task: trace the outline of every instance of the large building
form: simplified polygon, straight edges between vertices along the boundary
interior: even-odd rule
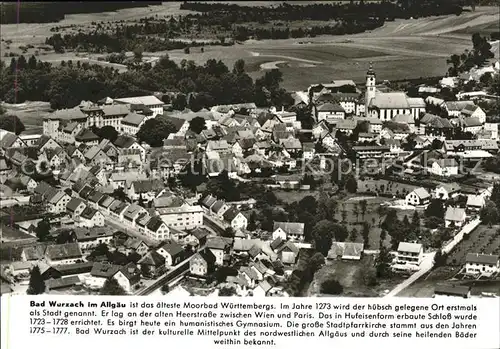
[[[365,116],[385,120],[392,120],[392,118],[399,114],[411,114],[415,118],[425,111],[425,101],[421,98],[411,98],[407,96],[405,92],[383,92],[377,89],[376,82],[376,75],[371,63],[366,78],[365,107]]]

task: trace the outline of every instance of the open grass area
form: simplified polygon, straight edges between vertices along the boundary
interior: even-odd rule
[[[180,50],[168,51],[169,56],[178,63],[183,59],[193,60],[200,65],[211,59],[221,59],[230,67],[239,59],[245,59],[248,73],[255,78],[261,76],[266,68],[279,66],[284,75],[283,86],[290,90],[303,90],[313,83],[326,82],[336,79],[350,79],[360,82],[364,81],[368,62],[374,61],[377,77],[382,80],[394,80],[443,75],[447,70],[446,58],[455,53],[460,53],[471,47],[470,34],[477,31],[486,35],[497,27],[500,17],[498,9],[491,7],[478,7],[475,12],[466,12],[459,16],[444,16],[392,21],[373,31],[351,35],[279,40],[249,40],[244,43],[228,47],[216,47],[206,46],[204,54],[194,48],[189,55]],[[91,63],[106,65],[108,63],[97,61],[97,57],[78,57],[73,53],[56,54],[52,52],[45,54],[40,47],[44,45],[45,38],[53,34],[49,29],[56,26],[89,25],[94,21],[131,21],[148,16],[164,16],[184,14],[190,12],[179,9],[180,2],[170,2],[147,8],[126,9],[107,13],[70,15],[58,23],[7,25],[1,25],[1,51],[21,53],[19,46],[34,45],[27,52],[28,56],[38,50],[40,59],[56,63],[64,59],[87,60]],[[166,52],[146,53],[145,56],[159,56]],[[256,2],[251,4],[268,5],[273,2]],[[2,57],[4,61],[11,57]],[[8,45],[6,40],[13,40]]]
[[[302,191],[298,190],[292,190],[288,191],[282,190],[273,190],[273,192],[277,197],[280,200],[288,204],[302,200],[304,197],[308,196],[312,196],[316,198],[317,199],[319,192],[317,191],[312,191],[306,190]]]
[[[463,266],[465,263],[466,254],[470,253],[493,254],[500,254],[500,225],[490,227],[486,225],[481,225],[468,235],[465,235],[464,240],[453,249],[447,259],[448,264],[456,266]]]
[[[330,261],[321,269],[315,274],[314,279],[309,288],[308,292],[308,296],[321,295],[321,283],[333,275],[338,282],[343,286],[343,293],[339,296],[360,297],[379,297],[383,295],[386,290],[390,290],[401,281],[399,277],[392,278],[391,280],[379,280],[379,284],[375,286],[370,286],[366,284],[365,279],[366,271],[373,267],[374,259],[374,255],[366,255],[359,261]]]

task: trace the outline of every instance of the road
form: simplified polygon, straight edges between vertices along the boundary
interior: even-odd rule
[[[399,284],[384,297],[393,297],[398,295],[402,291],[415,282],[421,277],[431,270],[434,264],[434,260],[435,252],[424,254],[424,258],[420,266],[420,270],[410,276],[410,277]],[[456,234],[454,239],[450,241],[447,245],[443,246],[441,250],[445,253],[449,252],[462,240],[464,235],[468,234],[474,230],[480,223],[480,219],[475,219],[468,223]]]

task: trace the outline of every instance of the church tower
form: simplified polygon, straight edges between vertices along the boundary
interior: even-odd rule
[[[373,64],[371,61],[367,73],[366,82],[365,103],[365,116],[368,116],[368,107],[371,100],[375,97],[376,91],[376,75],[373,69]]]

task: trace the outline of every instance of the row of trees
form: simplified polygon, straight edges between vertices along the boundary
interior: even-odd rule
[[[231,20],[234,23],[256,22],[261,23],[275,20],[284,21],[303,20],[326,21],[340,19],[363,18],[379,18],[388,19],[418,17],[436,15],[459,14],[463,11],[459,3],[452,1],[428,0],[400,0],[396,2],[383,1],[379,2],[366,2],[362,0],[358,1],[353,0],[348,3],[313,3],[305,5],[298,5],[287,3],[283,3],[277,6],[242,6],[235,4],[198,2],[185,2],[181,5],[180,9],[203,12],[203,15],[191,15],[208,18],[215,24],[221,25]]]
[[[2,8],[0,12],[0,23],[5,24],[30,23],[45,23],[56,22],[64,19],[66,14],[73,14],[94,13],[114,11],[121,9],[149,6],[150,5],[161,5],[160,1],[122,2],[99,2],[66,2],[62,3],[56,2],[34,2],[26,3],[21,6],[14,2],[8,2],[2,3]]]
[[[139,70],[132,70],[120,74],[116,69],[83,63],[69,61],[63,66],[54,66],[47,62],[38,61],[33,55],[28,61],[24,56],[12,59],[10,65],[0,62],[0,99],[10,103],[21,103],[27,100],[49,101],[54,109],[74,107],[84,100],[96,101],[108,96],[114,98],[126,96],[151,94],[156,91],[176,91],[191,96],[197,108],[208,107],[218,104],[228,104],[255,101],[259,106],[280,105],[289,105],[293,103],[293,99],[280,85],[282,81],[282,74],[278,69],[269,71],[263,76],[255,81],[245,72],[245,61],[238,60],[231,71],[222,61],[209,60],[203,65],[197,65],[192,61],[182,61],[180,66],[164,55],[155,66],[145,65]],[[186,100],[176,100],[177,105],[181,107],[186,105]]]
[[[472,50],[467,50],[460,55],[456,54],[451,55],[447,62],[450,66],[447,73],[451,76],[456,76],[461,73],[469,71],[476,66],[483,67],[487,60],[494,57],[494,53],[491,51],[492,47],[486,37],[482,37],[479,33],[474,33],[472,36],[472,42],[473,46]]]

